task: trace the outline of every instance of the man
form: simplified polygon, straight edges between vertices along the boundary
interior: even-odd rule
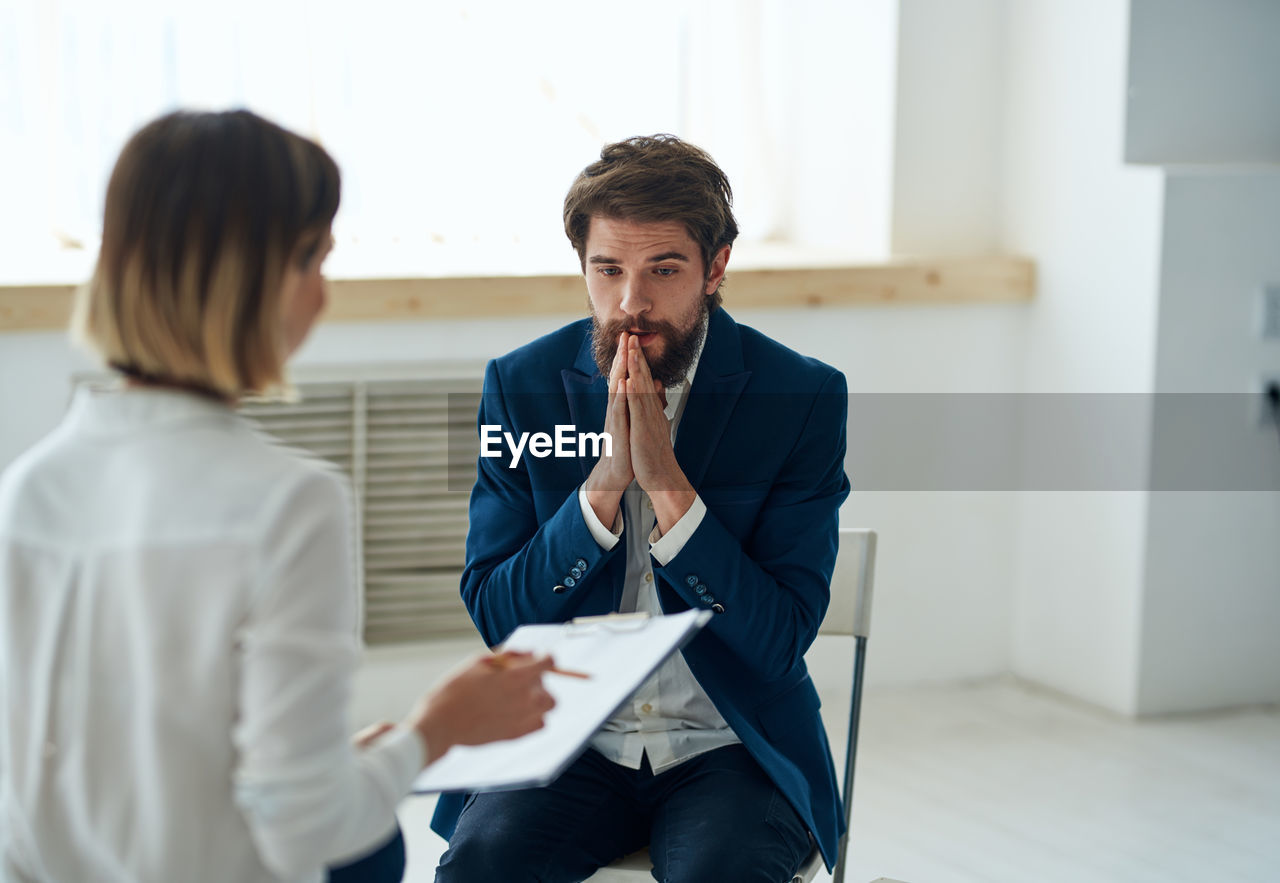
[[[548,788],[441,798],[432,827],[451,840],[437,873],[438,881],[582,880],[596,868],[647,844],[661,880],[787,880],[816,840],[830,866],[842,822],[830,753],[803,658],[825,613],[837,545],[837,509],[850,490],[843,469],[847,399],[843,375],[734,322],[720,306],[720,288],[737,230],[727,178],[706,153],[670,135],[612,143],[574,182],[564,202],[565,228],[584,269],[592,315],[495,360],[487,368],[479,422],[518,437],[572,425],[575,432],[610,433],[610,456],[481,457],[471,505],[462,596],[487,643],[499,644],[517,625],[619,611],[661,614],[695,608],[715,611],[709,625],[664,665],[595,737],[585,754]]]

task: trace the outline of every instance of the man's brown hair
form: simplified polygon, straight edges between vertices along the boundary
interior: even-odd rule
[[[707,152],[669,133],[631,138],[604,146],[599,160],[587,166],[576,178],[566,196],[563,215],[565,230],[585,271],[586,242],[593,215],[636,222],[682,221],[702,253],[704,273],[709,273],[713,257],[723,246],[732,244],[739,232],[732,210],[732,192],[727,178]],[[719,289],[710,297],[713,310],[722,302]]]
[[[147,124],[128,141],[115,166],[107,188],[101,248],[92,280],[79,292],[71,328],[112,366],[128,375],[189,385],[232,399],[281,384],[285,357],[280,320],[282,285],[290,261],[303,268],[324,244],[340,199],[340,174],[332,158],[316,144],[245,110],[215,113],[174,112]]]

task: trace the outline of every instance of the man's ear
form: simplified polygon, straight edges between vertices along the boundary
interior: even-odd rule
[[[717,290],[721,283],[725,274],[731,251],[731,245],[723,245],[712,258],[704,287],[704,295],[711,295]]]

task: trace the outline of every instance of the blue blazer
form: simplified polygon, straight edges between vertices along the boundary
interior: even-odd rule
[[[818,711],[820,702],[803,660],[825,614],[837,548],[838,508],[850,490],[843,466],[846,443],[847,392],[844,375],[824,363],[798,354],[717,310],[711,314],[706,341],[677,436],[676,459],[709,510],[693,536],[665,567],[652,562],[660,603],[667,613],[715,606],[717,615],[682,651],[690,669],[734,732],[808,825],[830,868],[843,822],[830,750]],[[617,611],[623,590],[626,542],[606,552],[591,538],[575,492],[594,465],[594,458],[534,458],[527,451],[514,469],[508,456],[478,459],[478,478],[472,492],[461,595],[487,644],[497,645],[519,625]],[[607,378],[599,373],[592,355],[589,320],[580,320],[488,363],[478,424],[501,425],[505,431],[555,434],[556,425],[573,424],[575,433],[603,430]],[[431,827],[447,839],[452,834],[466,795],[441,796]]]

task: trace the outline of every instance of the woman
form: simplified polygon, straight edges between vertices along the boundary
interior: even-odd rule
[[[73,328],[128,380],[122,390],[79,394],[62,425],[0,475],[0,877],[5,880],[321,880],[325,869],[375,851],[375,863],[391,856],[393,880],[404,868],[394,809],[424,765],[453,746],[512,737],[537,729],[552,703],[540,680],[550,661],[515,656],[500,666],[479,659],[421,701],[400,726],[378,726],[351,743],[345,714],[359,649],[354,544],[347,487],[332,470],[263,441],[232,409],[241,397],[280,386],[284,362],[304,340],[324,302],[322,268],[339,199],[338,168],[320,147],[248,112],[170,114],[144,127],[125,146],[109,182],[98,267],[78,303]],[[356,877],[370,879],[367,863],[353,867]]]

